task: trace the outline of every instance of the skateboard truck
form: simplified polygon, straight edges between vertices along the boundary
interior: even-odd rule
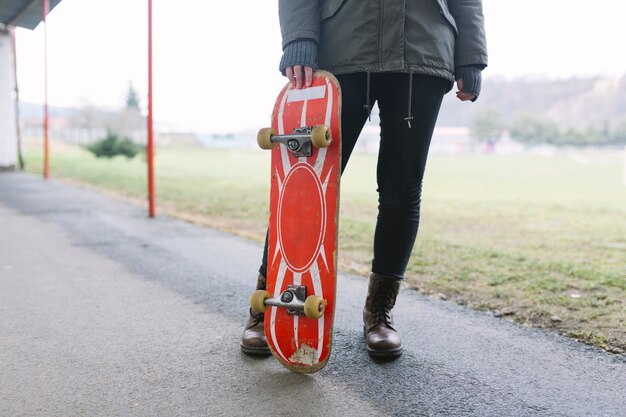
[[[307,288],[304,286],[289,285],[287,289],[277,298],[266,299],[264,304],[273,306],[286,308],[288,314],[295,315],[304,315],[304,304],[306,297]]]
[[[257,142],[262,149],[271,149],[275,143],[280,143],[286,146],[292,153],[294,157],[310,157],[312,154],[312,146],[319,148],[324,148],[329,146],[332,140],[329,129],[323,125],[300,127],[295,128],[291,134],[276,135],[272,128],[264,128],[259,131],[257,135]]]
[[[319,318],[323,315],[327,301],[320,297],[315,295],[307,296],[307,287],[300,285],[289,285],[287,289],[278,296],[280,297],[272,298],[268,292],[263,290],[258,290],[253,293],[250,299],[250,305],[252,310],[263,313],[271,306],[285,308],[290,315],[304,316],[310,318]]]
[[[292,153],[294,157],[308,157],[312,155],[311,134],[311,127],[302,127],[300,128],[295,128],[293,133],[288,135],[283,135],[273,136],[273,141],[284,144]]]

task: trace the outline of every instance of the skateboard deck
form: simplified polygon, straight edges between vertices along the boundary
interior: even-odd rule
[[[337,254],[337,234],[341,161],[341,139],[340,122],[341,100],[339,84],[332,74],[318,70],[314,73],[312,87],[298,90],[288,84],[281,91],[275,103],[272,115],[272,129],[261,129],[258,136],[259,146],[271,149],[271,178],[267,284],[267,291],[252,297],[250,306],[257,311],[266,309],[265,314],[264,329],[271,351],[281,364],[292,371],[304,373],[316,372],[325,366],[331,352],[335,301]]]

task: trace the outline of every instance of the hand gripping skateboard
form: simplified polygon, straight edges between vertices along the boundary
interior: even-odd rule
[[[265,313],[264,330],[272,353],[284,367],[296,372],[307,373],[316,372],[325,366],[331,352],[333,323],[335,308],[338,209],[341,162],[341,141],[340,122],[341,100],[339,84],[331,73],[318,71],[314,73],[312,87],[298,90],[288,84],[282,90],[275,103],[272,115],[272,127],[259,130],[257,138],[260,148],[271,149],[271,178],[267,286],[267,291],[256,291],[250,298],[251,309]]]

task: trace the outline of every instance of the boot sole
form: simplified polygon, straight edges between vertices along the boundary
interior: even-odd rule
[[[402,347],[392,350],[383,350],[385,351],[374,350],[368,347],[367,346],[368,353],[371,357],[378,358],[393,358],[398,357],[402,355],[403,349]]]
[[[397,357],[401,355],[403,351],[403,347],[401,345],[399,348],[388,350],[377,350],[370,348],[368,345],[367,348],[368,353],[371,357],[378,358],[393,358]],[[367,331],[364,325],[363,332],[364,338],[367,338]]]
[[[270,356],[271,354],[269,347],[253,347],[247,346],[243,344],[240,344],[241,350],[243,353],[252,356]]]

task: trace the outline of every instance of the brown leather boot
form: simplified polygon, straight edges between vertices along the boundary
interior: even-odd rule
[[[400,335],[393,326],[393,316],[391,311],[394,306],[400,287],[400,281],[393,277],[384,276],[373,272],[370,277],[368,293],[363,312],[364,332],[367,343],[367,349],[369,354],[374,357],[396,357],[402,354],[402,344]]]
[[[265,356],[271,354],[264,332],[264,313],[257,313],[249,309],[250,315],[245,327],[240,345],[242,352],[251,355],[261,355]],[[261,273],[258,276],[256,290],[266,290],[266,279]]]

